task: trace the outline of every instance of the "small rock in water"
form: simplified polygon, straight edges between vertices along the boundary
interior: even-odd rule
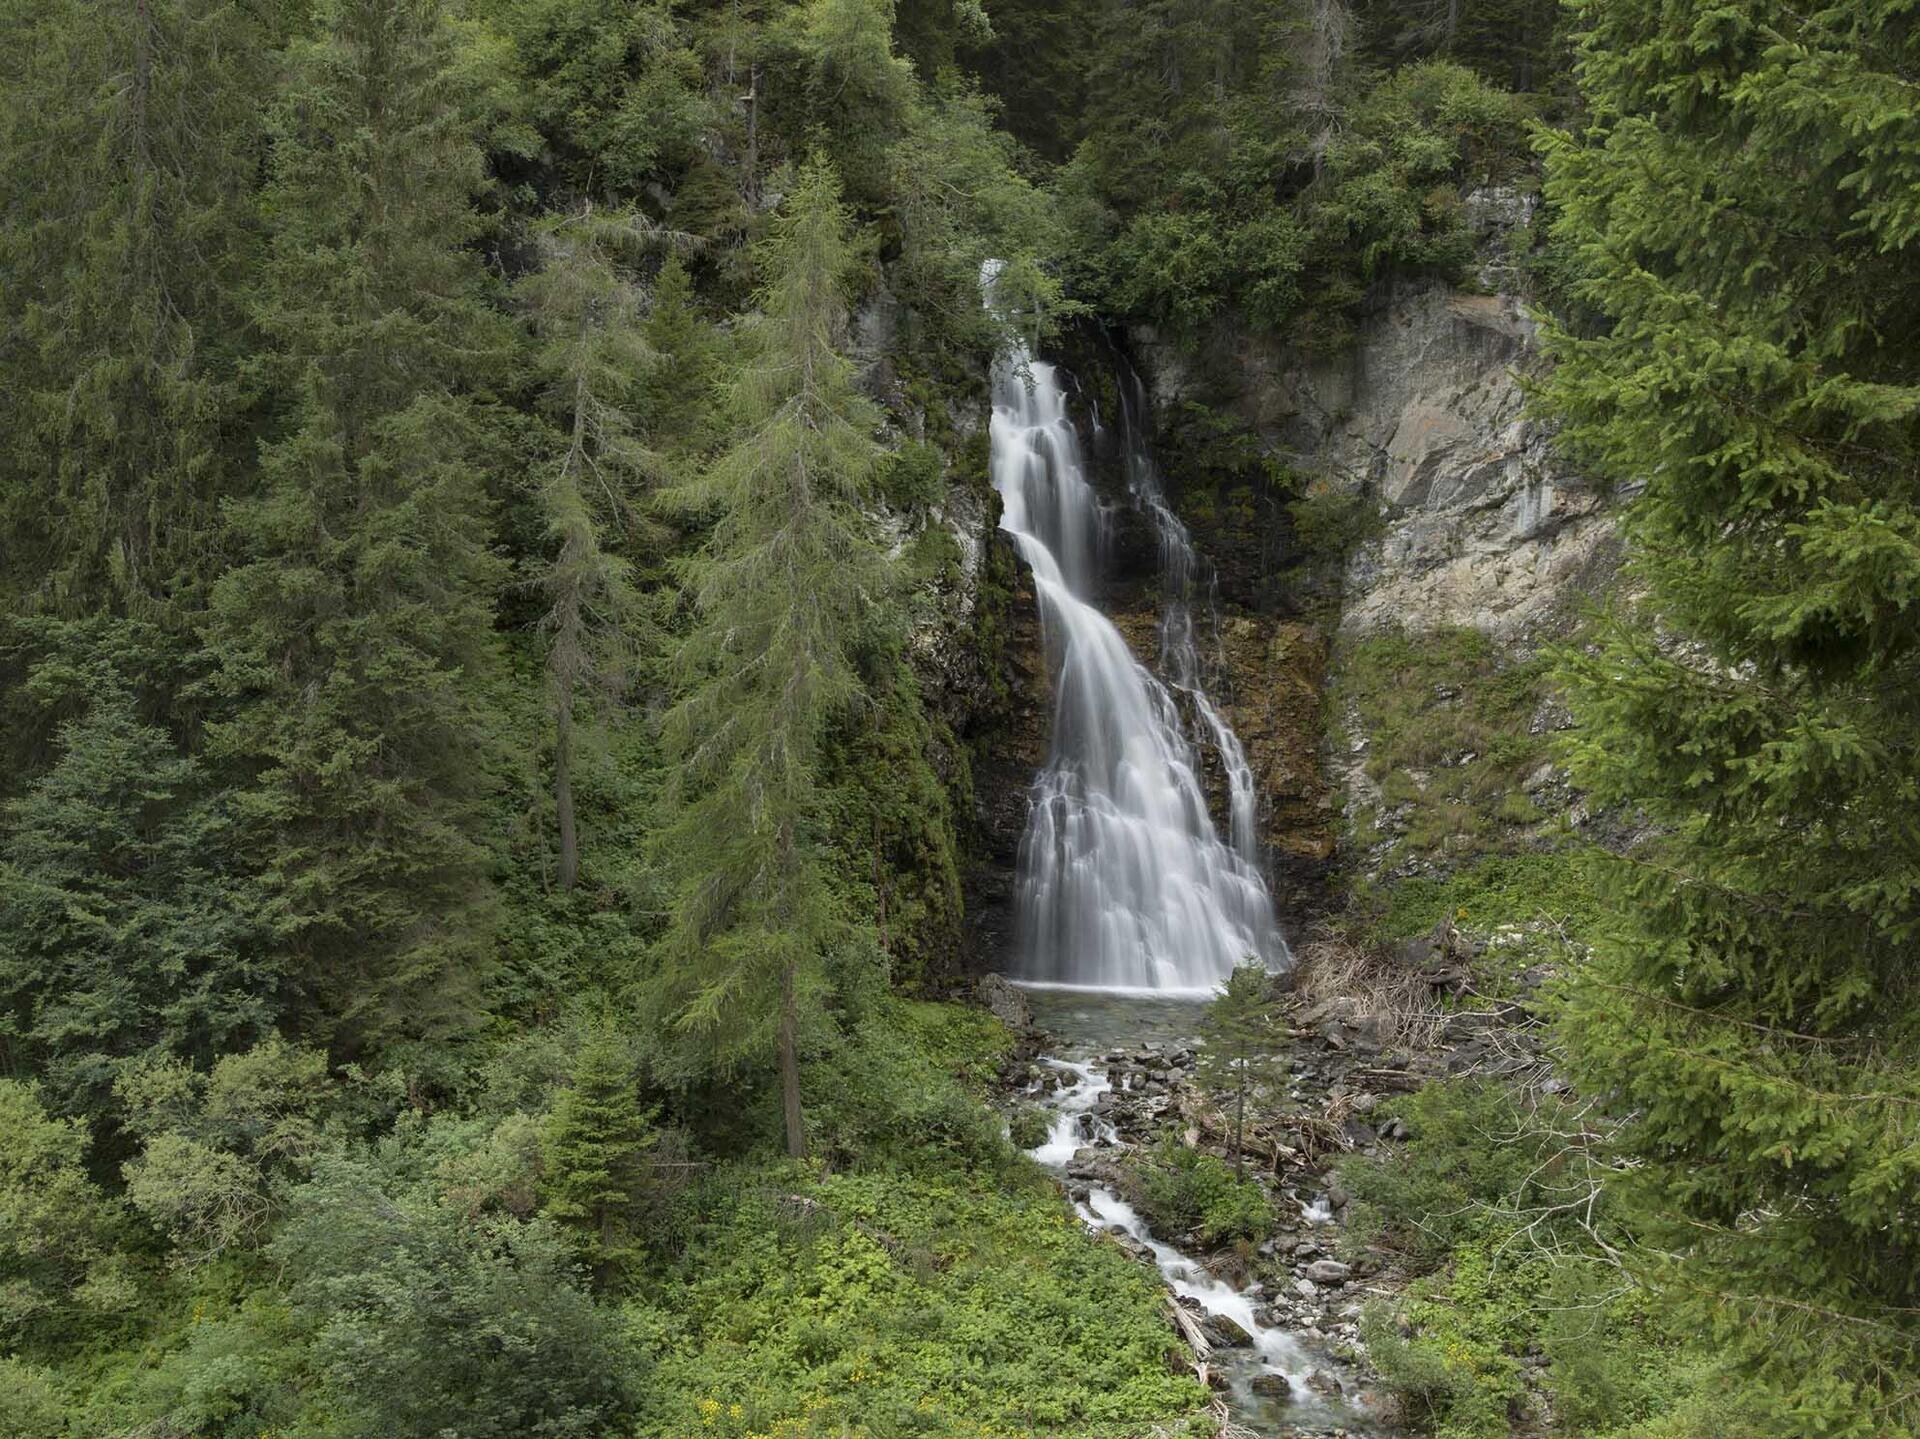
[[[1205,1318],[1201,1325],[1203,1331],[1212,1342],[1219,1346],[1230,1348],[1248,1347],[1253,1343],[1252,1337],[1244,1327],[1228,1316],[1215,1314]]]
[[[1344,1392],[1343,1387],[1335,1377],[1321,1370],[1314,1370],[1309,1372],[1304,1381],[1309,1388],[1325,1396],[1337,1396]]]
[[[1283,1374],[1263,1373],[1253,1377],[1249,1384],[1249,1388],[1252,1393],[1263,1398],[1279,1400],[1291,1400],[1293,1393],[1291,1383]]]
[[[1299,1278],[1294,1281],[1293,1287],[1296,1293],[1305,1298],[1315,1298],[1319,1292],[1318,1286],[1309,1279]]]

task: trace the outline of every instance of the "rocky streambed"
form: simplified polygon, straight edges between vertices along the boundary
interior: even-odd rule
[[[1193,1231],[1156,1233],[1138,1203],[1142,1166],[1167,1144],[1225,1155],[1219,1115],[1197,1085],[1197,1002],[1037,990],[995,1006],[1027,1026],[1028,1043],[1007,1077],[1008,1102],[1023,1142],[1035,1138],[1037,1117],[1045,1120],[1044,1138],[1028,1147],[1034,1158],[1056,1171],[1081,1220],[1161,1275],[1168,1286],[1175,1323],[1192,1350],[1196,1370],[1216,1390],[1235,1424],[1258,1434],[1298,1438],[1395,1433],[1389,1406],[1374,1388],[1358,1326],[1366,1302],[1394,1291],[1369,1257],[1342,1257],[1343,1217],[1349,1204],[1330,1165],[1353,1148],[1392,1144],[1398,1121],[1371,1124],[1379,1097],[1352,1087],[1380,1061],[1379,1047],[1333,1018],[1323,1030],[1301,1022],[1289,1060],[1294,1090],[1291,1111],[1305,1119],[1293,1145],[1264,1138],[1246,1165],[1272,1203],[1274,1222],[1261,1242],[1210,1247]]]

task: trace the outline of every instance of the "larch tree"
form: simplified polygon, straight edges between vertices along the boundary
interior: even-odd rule
[[[682,693],[667,717],[667,740],[678,762],[675,818],[666,835],[682,881],[664,948],[663,997],[675,1031],[702,1039],[723,1067],[776,1057],[787,1151],[798,1158],[807,1150],[800,1091],[801,1025],[821,986],[824,954],[845,926],[825,861],[820,764],[824,732],[862,693],[853,649],[883,577],[883,557],[860,505],[884,452],[875,438],[879,414],[857,388],[854,367],[839,348],[852,262],[848,219],[832,167],[816,159],[797,176],[764,258],[768,278],[728,400],[732,442],[710,468],[675,493],[682,506],[715,517],[709,539],[687,570],[687,591],[697,612],[677,661]]]
[[[1568,260],[1578,321],[1554,329],[1544,400],[1571,454],[1607,480],[1644,486],[1626,512],[1634,549],[1630,613],[1565,665],[1580,727],[1571,755],[1597,802],[1633,807],[1657,826],[1636,856],[1607,865],[1614,921],[1594,960],[1574,976],[1561,1029],[1576,1075],[1625,1120],[1626,1175],[1650,1275],[1677,1295],[1744,1376],[1720,1433],[1854,1436],[1912,1434],[1920,1422],[1911,1369],[1920,1312],[1920,1008],[1920,379],[1920,109],[1913,104],[1920,36],[1910,4],[1868,0],[1809,7],[1769,2],[1691,8],[1645,0],[1580,0],[1578,79],[1591,115],[1585,129],[1544,140],[1556,242]]]
[[[351,1047],[388,1033],[423,1033],[458,1016],[464,980],[478,962],[485,856],[474,817],[494,743],[484,700],[496,663],[490,603],[504,575],[490,548],[489,506],[480,457],[483,412],[475,396],[508,352],[511,329],[486,302],[475,198],[487,180],[478,144],[482,107],[462,65],[459,34],[438,0],[328,0],[313,35],[291,46],[285,90],[273,116],[272,171],[266,194],[272,248],[255,307],[284,419],[262,456],[264,494],[227,510],[238,562],[214,587],[207,632],[218,688],[233,715],[209,730],[213,754],[248,777],[239,811],[253,841],[260,883],[259,908],[285,956],[302,1026]]]
[[[540,343],[534,360],[544,387],[544,407],[557,432],[558,449],[538,490],[550,547],[532,577],[549,602],[541,621],[553,732],[553,801],[559,845],[558,885],[571,891],[579,876],[580,852],[573,786],[577,708],[583,694],[609,696],[631,675],[638,644],[649,628],[646,601],[634,583],[630,549],[651,534],[644,485],[661,467],[641,438],[635,414],[655,357],[646,340],[639,289],[620,269],[621,258],[636,259],[658,238],[653,229],[633,214],[596,214],[590,209],[551,221],[541,232],[543,264],[518,287]]]

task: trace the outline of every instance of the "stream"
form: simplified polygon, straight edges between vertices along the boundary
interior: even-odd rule
[[[1214,1347],[1208,1363],[1221,1378],[1234,1422],[1262,1436],[1383,1435],[1389,1433],[1360,1408],[1310,1382],[1315,1377],[1335,1379],[1346,1393],[1355,1392],[1355,1378],[1328,1354],[1315,1352],[1289,1331],[1263,1323],[1257,1292],[1236,1289],[1197,1260],[1159,1239],[1127,1201],[1095,1183],[1074,1204],[1076,1214],[1093,1231],[1122,1234],[1146,1250],[1172,1294],[1203,1315],[1228,1320],[1246,1333],[1251,1344]],[[1151,1045],[1163,1047],[1193,1043],[1202,1001],[1082,991],[1024,985],[1038,1027],[1060,1041],[1057,1050],[1039,1060],[1058,1080],[1036,1084],[1032,1094],[1051,1114],[1048,1136],[1029,1156],[1066,1179],[1068,1166],[1085,1149],[1123,1154],[1129,1148],[1101,1111],[1103,1098],[1112,1092],[1107,1060],[1127,1048]],[[1333,1216],[1317,1197],[1293,1197],[1307,1223],[1330,1224]]]

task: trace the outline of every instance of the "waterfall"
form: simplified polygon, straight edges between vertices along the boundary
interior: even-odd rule
[[[1166,683],[1136,661],[1119,632],[1096,605],[1101,508],[1090,482],[1057,370],[1016,345],[996,368],[991,433],[991,478],[1003,501],[1002,523],[1032,571],[1056,689],[1051,755],[1034,783],[1018,871],[1015,974],[1025,981],[1106,989],[1206,993],[1220,985],[1235,965],[1252,959],[1278,969],[1290,960],[1256,856],[1254,783],[1240,743],[1205,691],[1192,607],[1198,565],[1186,530],[1169,507],[1138,422],[1139,394],[1129,395],[1121,419],[1131,498],[1152,521],[1160,542],[1165,596],[1160,637]],[[1209,814],[1195,750],[1184,731],[1177,693],[1187,699],[1228,777],[1232,844],[1222,841]]]

